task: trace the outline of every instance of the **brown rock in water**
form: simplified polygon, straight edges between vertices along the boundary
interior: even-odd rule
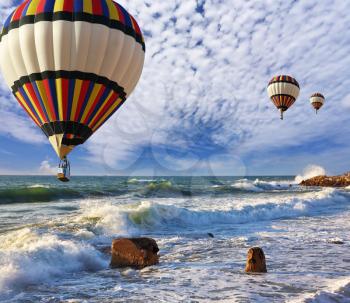
[[[111,252],[112,256],[110,265],[114,268],[119,267],[131,267],[139,269],[157,264],[158,264],[159,260],[159,256],[157,254],[159,250],[158,246],[155,240],[148,238],[121,238],[113,240]]]
[[[346,174],[339,176],[318,176],[305,180],[303,180],[300,184],[300,185],[305,186],[310,186],[331,187],[345,187],[350,186],[350,173],[346,173]]]
[[[267,272],[265,255],[262,249],[258,247],[254,247],[249,249],[247,256],[247,261],[245,271],[248,273],[265,273]]]

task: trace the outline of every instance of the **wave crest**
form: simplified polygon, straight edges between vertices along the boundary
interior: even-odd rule
[[[106,267],[107,263],[102,257],[100,253],[91,246],[85,243],[78,242],[71,240],[63,240],[52,234],[39,234],[28,228],[26,228],[0,236],[0,290],[4,290],[21,288],[34,283],[46,282],[55,277],[62,276],[68,273],[77,272],[83,270],[94,271]]]
[[[137,204],[127,205],[114,205],[110,203],[103,204],[99,203],[90,203],[86,202],[82,204],[83,214],[79,220],[95,220],[94,227],[95,231],[101,234],[112,235],[123,235],[138,234],[140,230],[177,229],[192,227],[199,228],[216,224],[237,224],[283,218],[289,218],[312,215],[326,210],[335,205],[339,208],[342,205],[347,206],[349,195],[345,193],[332,189],[325,189],[319,192],[305,193],[297,197],[278,197],[269,201],[263,200],[259,203],[255,202],[247,205],[236,204],[227,210],[196,210],[172,205],[168,205],[147,201],[141,202]]]

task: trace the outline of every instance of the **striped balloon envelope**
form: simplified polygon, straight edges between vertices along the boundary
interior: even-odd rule
[[[319,111],[324,104],[325,102],[325,96],[320,93],[314,93],[310,98],[310,102],[313,107],[316,111],[316,115],[318,113],[318,109]]]
[[[62,159],[76,146],[83,143],[109,119],[122,105],[134,89],[141,75],[145,53],[145,43],[140,29],[136,21],[122,6],[111,0],[24,0],[5,21],[0,40],[0,65],[5,79],[19,103],[37,125],[42,129],[60,158]]]
[[[273,79],[269,83],[267,90],[269,96],[276,107],[280,110],[281,114],[281,118],[283,121],[283,113],[291,107],[295,102],[298,97],[300,92],[300,88],[297,80],[290,76],[282,75],[271,78]]]

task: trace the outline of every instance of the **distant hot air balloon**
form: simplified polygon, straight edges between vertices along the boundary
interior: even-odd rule
[[[51,143],[59,158],[63,160],[63,166],[67,168],[66,157],[76,146],[82,144],[108,120],[122,105],[135,87],[140,77],[144,63],[145,47],[143,36],[135,19],[120,5],[111,0],[24,0],[6,20],[0,38],[0,65],[6,81],[19,103],[36,124],[40,127]]]
[[[310,102],[315,110],[317,115],[319,109],[324,105],[325,101],[325,97],[320,93],[314,93],[310,98]]]
[[[273,78],[269,83],[267,90],[268,90],[268,94],[275,106],[280,110],[281,114],[281,118],[283,121],[283,113],[291,107],[299,96],[300,88],[298,82],[293,77],[284,75],[280,75]]]

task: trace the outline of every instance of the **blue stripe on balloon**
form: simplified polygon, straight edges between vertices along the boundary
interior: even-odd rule
[[[131,28],[133,28],[131,19],[129,14],[122,6],[118,4],[124,16],[125,21],[126,25],[127,26]]]
[[[15,11],[11,13],[11,14],[6,20],[4,24],[4,28],[7,28],[9,25],[13,15]]]
[[[46,122],[48,122],[50,121],[46,106],[45,105],[42,99],[36,82],[31,82],[33,88],[38,101],[39,101],[39,103],[43,113],[44,113],[44,117],[46,120]]]
[[[76,13],[83,12],[84,5],[83,4],[83,0],[74,0],[74,12]]]
[[[106,2],[106,0],[101,0],[101,4],[103,12],[103,15],[109,18],[110,17],[109,15],[109,11],[108,6]]]
[[[56,88],[56,80],[54,79],[48,79],[50,90],[50,91],[52,98],[53,103],[56,117],[59,119],[58,104]]]
[[[44,8],[44,12],[46,13],[50,13],[54,11],[55,0],[46,0],[46,2]]]

